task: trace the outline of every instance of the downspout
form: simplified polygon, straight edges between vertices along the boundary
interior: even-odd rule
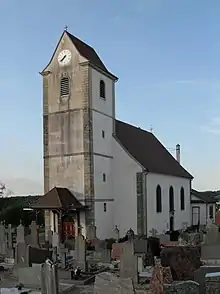
[[[147,237],[148,231],[148,227],[147,222],[148,212],[147,207],[148,209],[147,200],[147,176],[148,172],[145,170],[143,170],[143,174],[144,178],[143,183],[144,187],[143,192],[144,190],[144,199],[143,203],[144,207],[144,233]]]

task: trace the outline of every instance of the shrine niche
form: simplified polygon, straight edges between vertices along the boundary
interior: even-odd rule
[[[31,208],[39,210],[43,210],[45,215],[45,235],[46,241],[48,238],[48,231],[50,228],[53,233],[58,233],[62,242],[68,239],[72,239],[79,234],[80,228],[84,227],[85,213],[87,209],[86,206],[82,205],[80,202],[68,188],[62,188],[54,187],[54,188],[41,197],[40,196],[38,202]],[[86,232],[82,232],[83,235],[86,235]]]

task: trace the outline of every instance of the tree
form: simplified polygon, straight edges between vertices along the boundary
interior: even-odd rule
[[[4,193],[6,189],[6,187],[4,183],[0,182],[0,197],[4,197]]]

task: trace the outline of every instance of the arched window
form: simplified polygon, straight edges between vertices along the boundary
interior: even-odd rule
[[[62,77],[60,83],[60,96],[63,97],[61,96],[65,96],[69,95],[70,89],[69,89],[70,87],[69,82],[69,78],[67,77]]]
[[[181,208],[180,206],[181,210],[183,210],[185,209],[185,200],[184,189],[185,188],[181,187],[180,194],[180,204]]]
[[[170,186],[169,193],[169,209],[170,211],[174,211],[174,190],[172,186]]]
[[[104,99],[106,98],[106,94],[105,96],[106,93],[105,92],[105,82],[102,80],[100,80],[100,97]]]
[[[161,213],[162,211],[162,201],[161,192],[161,188],[159,184],[156,189],[156,211],[157,213]]]

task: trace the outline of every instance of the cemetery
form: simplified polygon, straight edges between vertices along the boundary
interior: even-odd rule
[[[186,228],[175,234],[166,234],[158,235],[156,230],[152,229],[151,236],[136,236],[131,228],[124,238],[119,239],[119,230],[116,225],[113,233],[115,237],[111,240],[100,240],[96,238],[96,228],[92,224],[89,228],[88,237],[84,238],[80,229],[74,238],[62,242],[58,233],[54,233],[49,229],[46,235],[44,229],[40,229],[34,220],[27,229],[21,222],[16,228],[0,222],[0,273],[1,293],[41,293],[45,294],[72,293],[92,293],[97,294],[106,293],[110,294],[117,293],[182,293],[208,293],[220,293],[220,238],[219,227],[210,220],[205,228],[198,228],[192,233]]]

